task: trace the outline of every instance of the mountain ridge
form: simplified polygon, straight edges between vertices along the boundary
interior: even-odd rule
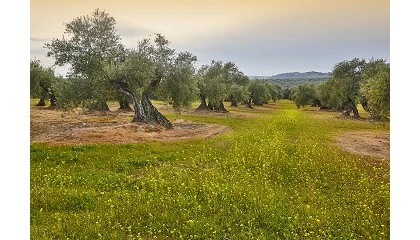
[[[314,71],[309,71],[305,72],[292,72],[280,73],[275,75],[269,76],[250,76],[251,79],[316,79],[320,78],[324,79],[330,77],[331,73],[327,73]]]

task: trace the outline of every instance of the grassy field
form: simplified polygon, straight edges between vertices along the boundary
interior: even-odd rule
[[[389,161],[345,152],[333,144],[333,137],[344,131],[389,131],[389,124],[333,118],[337,113],[298,110],[294,104],[288,101],[281,101],[264,109],[239,110],[260,113],[258,117],[231,117],[183,114],[181,118],[197,122],[214,123],[231,126],[233,131],[208,139],[189,140],[166,143],[159,142],[65,146],[52,146],[44,144],[31,144],[30,175],[30,211],[31,239],[390,239],[390,204]],[[172,114],[168,117],[173,120],[180,116]]]

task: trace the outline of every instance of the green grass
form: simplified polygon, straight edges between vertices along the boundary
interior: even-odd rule
[[[30,222],[32,239],[292,239],[389,239],[390,229],[389,162],[343,152],[332,143],[332,137],[343,131],[359,130],[374,131],[389,131],[389,124],[345,120],[333,118],[338,113],[324,113],[331,116],[319,118],[314,112],[299,110],[289,101],[281,101],[270,111],[259,111],[259,117],[251,118],[214,116],[180,115],[184,119],[201,122],[224,124],[232,127],[235,131],[208,139],[180,141],[164,144],[155,142],[132,144],[110,144],[71,146],[51,146],[40,144],[31,144],[31,201]]]

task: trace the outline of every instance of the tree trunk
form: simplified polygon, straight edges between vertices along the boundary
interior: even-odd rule
[[[207,110],[208,108],[206,101],[206,98],[204,94],[200,94],[201,103],[197,109],[195,110]]]
[[[98,100],[93,103],[89,105],[88,109],[90,110],[103,111],[110,111],[109,107],[106,102],[107,101],[102,100]]]
[[[370,111],[367,101],[362,101],[361,103],[363,108],[366,112],[370,112]]]
[[[128,101],[124,99],[120,99],[119,102],[120,107],[119,108],[118,110],[125,111],[133,111],[129,105],[129,101]]]
[[[43,93],[39,101],[36,105],[37,106],[45,106],[46,105],[45,101],[45,97]]]
[[[231,106],[233,106],[237,107],[238,105],[236,101],[232,99],[231,104]]]
[[[141,101],[134,92],[130,91],[126,84],[121,82],[111,81],[111,84],[120,92],[132,99],[134,107],[134,111],[135,113],[132,122],[143,122],[148,124],[153,123],[159,124],[163,126],[167,129],[173,128],[173,126],[166,117],[161,114],[152,104],[148,96],[157,86],[161,78],[156,78],[146,89],[143,93],[141,97]]]
[[[54,93],[50,93],[50,104],[49,108],[54,108],[56,107],[56,103],[57,99]]]
[[[313,103],[309,106],[314,107],[321,107],[322,105],[320,101],[321,100],[315,99],[314,99]]]
[[[252,100],[250,97],[249,99],[246,103],[246,107],[250,108],[251,109],[252,108],[251,104]]]
[[[213,103],[209,102],[207,108],[209,110],[215,110],[215,105],[214,107]]]
[[[227,113],[225,112],[229,112],[225,107],[222,100],[221,102],[220,100],[219,107],[218,105],[217,111]]]
[[[35,105],[38,106],[44,106],[46,105],[45,100],[48,96],[48,90],[41,86],[41,96],[39,102]]]
[[[346,102],[344,104],[344,110],[341,115],[344,116],[350,116],[350,114],[352,111],[355,118],[360,118],[359,113],[356,106],[353,101],[349,98],[348,98]]]
[[[134,107],[134,116],[132,120],[132,122],[142,122],[147,123],[149,122],[145,113],[142,105],[139,98],[136,96],[137,95],[128,89],[129,88],[124,87],[123,83],[116,82],[112,82],[112,85],[120,92],[124,94],[131,99]]]
[[[148,123],[155,123],[159,124],[163,126],[167,129],[171,129],[174,127],[173,126],[170,121],[155,108],[152,104],[146,92],[145,91],[142,95],[142,99],[141,104],[144,110],[146,118],[148,121]]]

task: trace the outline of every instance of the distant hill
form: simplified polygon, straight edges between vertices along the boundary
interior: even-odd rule
[[[328,78],[330,75],[330,73],[326,73],[313,71],[308,71],[310,72],[293,72],[281,73],[276,75],[270,76],[252,76],[249,78],[254,79],[309,79],[324,78]]]
[[[304,73],[299,72],[295,72],[283,73],[275,75],[270,77],[270,79],[309,79],[324,78],[328,78],[330,75],[330,73],[325,73],[313,71],[308,71],[310,72],[302,72]]]
[[[330,77],[330,73],[326,73],[313,71],[308,71],[310,72],[295,72],[281,73],[276,75],[270,76],[252,76],[249,78],[254,79],[260,79],[280,85],[283,88],[292,88],[299,85],[304,84],[313,84],[325,81]]]

